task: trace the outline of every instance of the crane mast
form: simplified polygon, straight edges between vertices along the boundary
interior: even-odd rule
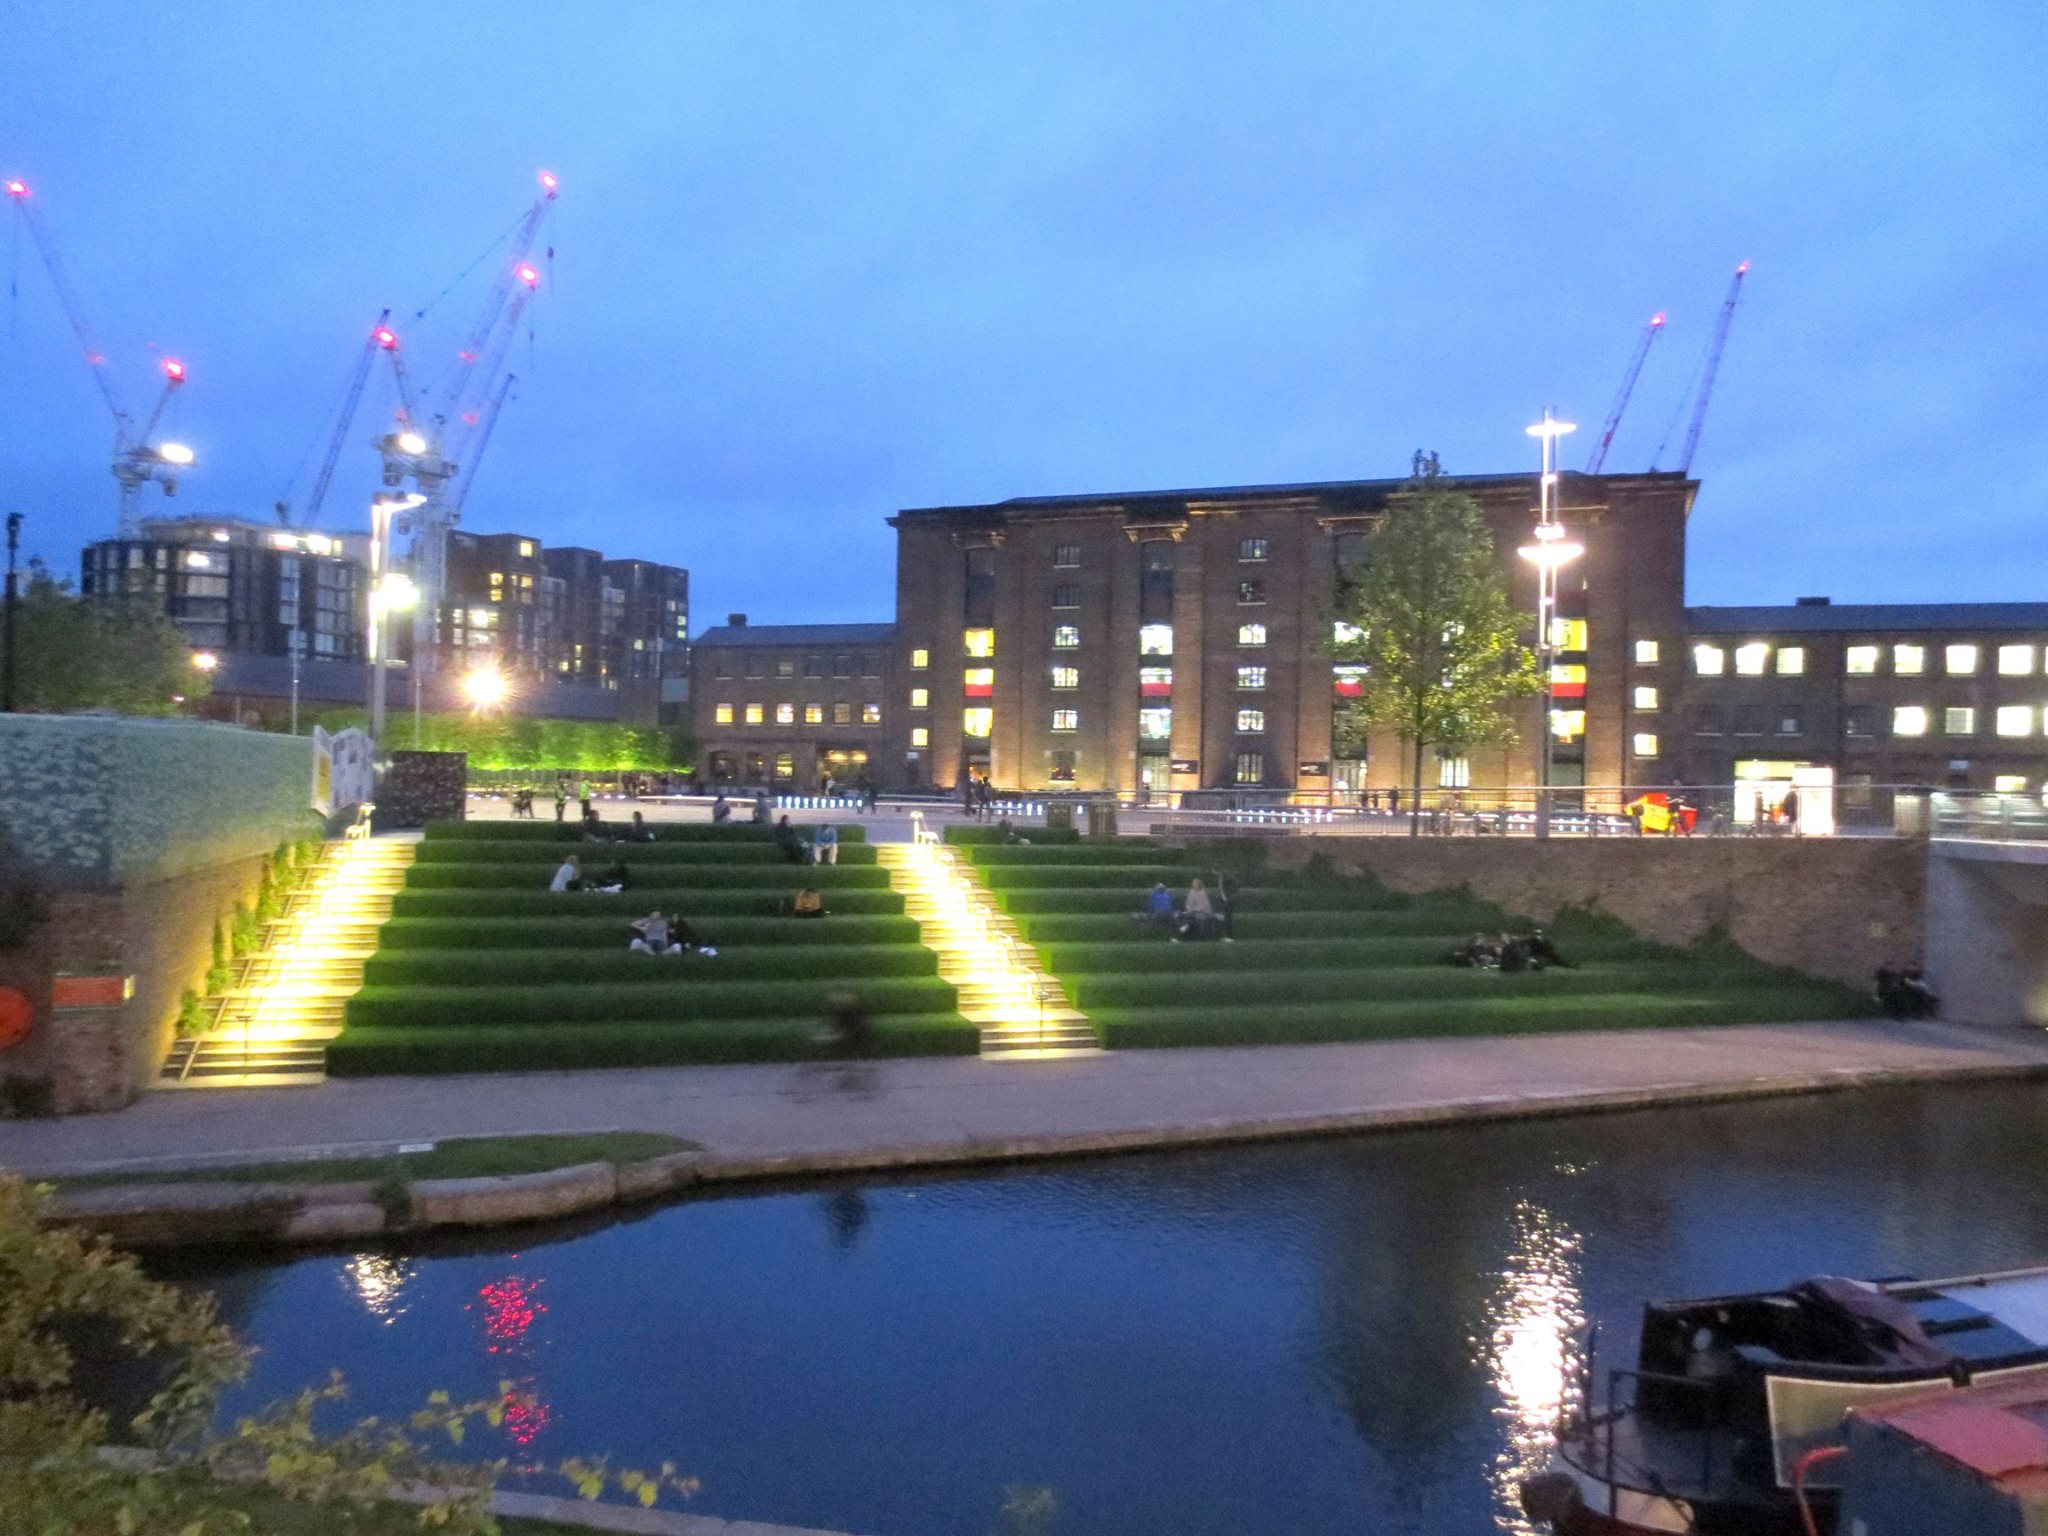
[[[1664,326],[1666,315],[1660,311],[1650,319],[1640,336],[1603,426],[1601,434],[1586,466],[1586,474],[1600,473],[1620,423],[1627,408],[1651,347]]]
[[[1738,264],[1716,322],[1704,365],[1699,393],[1696,400],[1677,468],[1681,475],[1688,473],[1695,454],[1728,335],[1750,263],[1746,260]]]
[[[302,523],[310,527],[318,517],[347,439],[383,337],[388,333],[389,309],[381,313],[362,346],[348,378],[339,417],[303,508]],[[292,511],[288,501],[282,499],[275,505],[280,523],[289,528],[292,521]]]

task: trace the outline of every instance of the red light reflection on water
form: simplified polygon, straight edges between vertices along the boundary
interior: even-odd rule
[[[530,1331],[549,1308],[536,1295],[542,1282],[514,1274],[481,1285],[466,1309],[479,1315],[486,1355],[497,1357],[526,1357],[531,1346]],[[503,1429],[515,1446],[528,1446],[547,1428],[552,1416],[551,1405],[542,1397],[537,1375],[529,1372],[504,1382],[502,1398]]]

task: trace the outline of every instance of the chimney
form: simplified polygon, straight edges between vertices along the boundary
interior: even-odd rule
[[[1825,607],[1831,605],[1831,598],[1827,596],[1804,596],[1796,599],[1795,606],[1804,607]]]
[[[742,628],[747,626],[747,615],[743,613],[729,613],[728,618],[728,626],[734,628]]]

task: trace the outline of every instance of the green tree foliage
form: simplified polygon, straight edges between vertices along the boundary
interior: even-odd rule
[[[688,770],[694,763],[697,745],[687,732],[664,727],[517,717],[464,711],[425,714],[421,722],[419,749],[466,753],[470,768],[489,771],[548,770],[591,772]],[[413,748],[410,716],[393,710],[388,729],[390,745],[402,750]],[[367,724],[363,710],[324,713],[317,722],[331,732]]]
[[[138,715],[168,715],[180,711],[179,696],[191,705],[209,692],[208,677],[191,664],[192,648],[178,629],[147,596],[81,598],[38,561],[30,561],[17,613],[17,684],[19,704],[25,709],[53,713],[99,710]]]
[[[1454,753],[1514,739],[1508,702],[1542,689],[1536,657],[1522,637],[1534,629],[1534,617],[1513,610],[1483,510],[1473,498],[1448,484],[1433,456],[1417,456],[1415,478],[1392,501],[1386,518],[1369,541],[1369,567],[1341,591],[1336,618],[1350,627],[1351,637],[1335,642],[1335,660],[1364,667],[1360,694],[1346,706],[1338,723],[1340,738],[1359,740],[1367,729],[1392,730],[1411,751],[1411,833],[1416,829],[1425,748]]]

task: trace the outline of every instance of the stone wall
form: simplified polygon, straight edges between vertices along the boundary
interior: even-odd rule
[[[1649,938],[1683,944],[1717,929],[1760,960],[1864,987],[1879,964],[1917,963],[1923,949],[1927,845],[1916,840],[1883,838],[1664,838],[1560,839],[1541,844],[1527,839],[1310,836],[1273,841],[1269,858],[1286,868],[1322,852],[1340,869],[1366,871],[1394,890],[1410,893],[1461,887],[1518,915],[1543,921],[1572,906],[1598,908]]]

